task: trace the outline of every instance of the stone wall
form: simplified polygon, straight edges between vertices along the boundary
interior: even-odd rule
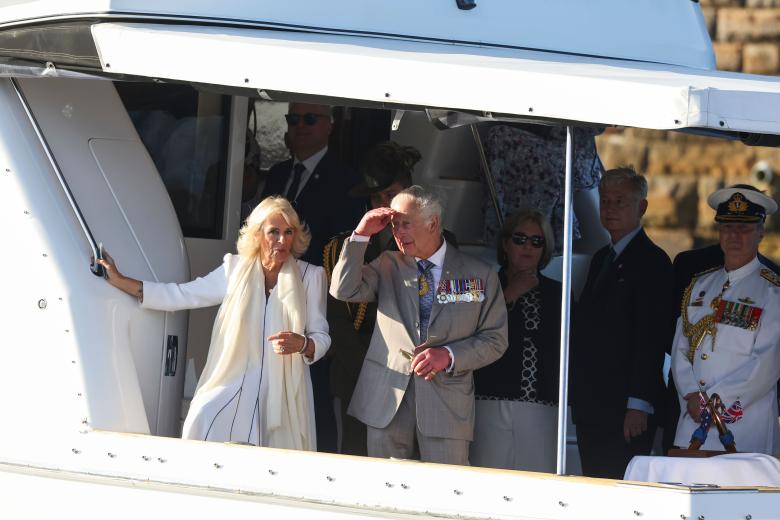
[[[610,129],[597,139],[599,151],[607,168],[629,164],[647,174],[650,188],[646,227],[653,238],[672,256],[679,251],[711,243],[716,239],[712,210],[707,206],[706,198],[715,189],[736,183],[753,184],[776,198],[780,191],[780,149],[747,146],[740,143],[693,136],[681,133],[631,129]],[[780,75],[780,0],[701,0],[701,6],[715,48],[718,69],[768,75]],[[776,260],[780,258],[780,217],[768,222],[767,235],[762,245],[762,252]]]

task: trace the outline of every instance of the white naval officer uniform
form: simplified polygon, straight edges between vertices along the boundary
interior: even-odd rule
[[[672,353],[672,372],[678,391],[681,411],[674,442],[676,446],[687,448],[694,430],[700,425],[689,416],[683,396],[701,389],[709,396],[718,393],[727,408],[739,401],[743,409],[743,418],[727,426],[734,434],[738,451],[773,454],[773,438],[778,427],[777,386],[780,370],[780,277],[754,259],[739,269],[727,272],[724,267],[695,277],[688,288],[683,303],[686,307],[678,320]],[[715,343],[711,334],[707,334],[694,354],[692,362],[688,360],[690,342],[683,332],[684,312],[687,308],[688,323],[694,324],[706,316],[715,314],[710,303],[721,294],[726,307],[730,309],[716,325]],[[714,423],[702,449],[723,451]]]

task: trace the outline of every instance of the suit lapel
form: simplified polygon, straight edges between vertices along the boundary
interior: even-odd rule
[[[400,290],[405,296],[399,310],[402,314],[403,320],[408,329],[408,333],[415,343],[419,342],[418,324],[419,322],[419,295],[417,281],[417,266],[414,257],[406,255],[400,254],[399,267],[399,278],[402,285]]]
[[[609,245],[607,245],[597,251],[592,257],[585,285],[582,292],[580,300],[585,301],[591,298],[594,289],[593,285],[597,274],[603,261],[604,256],[606,253]]]
[[[278,175],[268,176],[267,185],[264,189],[264,196],[275,195],[279,195],[284,196],[283,191],[291,173],[293,161],[291,158],[278,165]]]

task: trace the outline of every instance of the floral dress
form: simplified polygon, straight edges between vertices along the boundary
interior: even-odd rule
[[[487,159],[497,193],[499,210],[505,218],[522,207],[536,208],[549,217],[554,232],[556,247],[555,254],[560,254],[563,242],[566,132],[563,126],[545,127],[534,125],[517,126],[497,125],[489,130],[485,145]],[[602,129],[576,128],[574,134],[575,147],[574,154],[573,187],[576,192],[596,188],[604,169],[596,149],[595,138]],[[494,243],[500,229],[489,190],[485,190],[486,196],[483,206],[485,213],[485,236],[487,243]],[[580,238],[578,222],[574,214],[574,238]]]

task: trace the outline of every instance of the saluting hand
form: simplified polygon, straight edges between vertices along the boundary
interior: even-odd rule
[[[364,236],[371,236],[379,232],[387,226],[390,223],[392,216],[397,212],[391,208],[383,207],[373,209],[367,212],[362,218],[355,230],[356,234]]]

